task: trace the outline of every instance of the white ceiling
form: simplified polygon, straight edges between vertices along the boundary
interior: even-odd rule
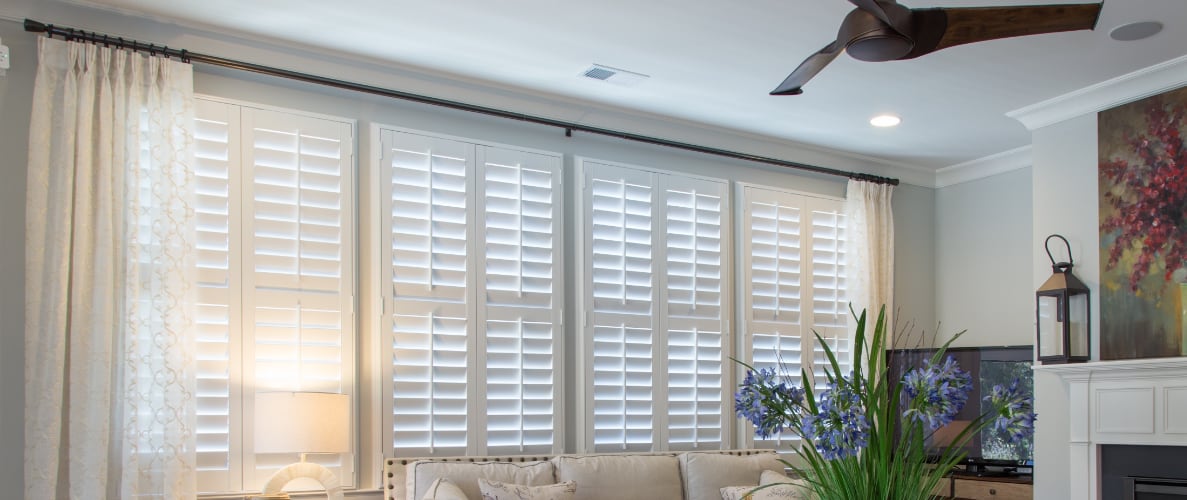
[[[1031,141],[1027,129],[1004,113],[1187,54],[1187,0],[1107,0],[1096,31],[1041,35],[954,47],[911,61],[866,64],[843,55],[807,85],[803,96],[775,97],[767,95],[802,59],[830,42],[851,5],[843,0],[418,0],[67,0],[201,28],[238,32],[291,44],[311,46],[402,66],[447,73],[463,80],[604,105],[873,157],[896,163],[938,169],[1025,146]],[[579,76],[593,62],[652,76],[635,87],[615,86]],[[1109,39],[1107,32],[1118,25],[1141,20],[1162,20],[1166,30],[1147,40],[1123,43]],[[956,7],[1016,5],[1026,0],[912,0],[910,7]],[[869,117],[885,111],[902,115],[903,124],[891,130],[869,127]],[[1030,3],[1077,3],[1063,0]]]

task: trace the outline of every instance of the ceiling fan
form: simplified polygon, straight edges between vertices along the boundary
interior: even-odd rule
[[[856,59],[876,62],[911,59],[953,46],[996,39],[1066,31],[1089,30],[1095,27],[1102,7],[1102,3],[995,7],[911,9],[892,0],[848,0],[858,7],[848,14],[842,23],[836,40],[804,60],[770,95],[797,95],[803,92],[802,87],[844,50]]]

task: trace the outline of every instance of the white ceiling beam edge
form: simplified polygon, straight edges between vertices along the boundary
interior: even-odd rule
[[[1187,83],[1187,55],[1185,55],[1114,78],[1006,113],[1010,117],[1019,121],[1031,131],[1079,116],[1104,110],[1180,87]]]

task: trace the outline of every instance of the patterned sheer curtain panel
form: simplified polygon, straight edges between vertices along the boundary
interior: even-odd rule
[[[893,185],[851,179],[848,183],[844,211],[849,223],[847,247],[850,263],[847,268],[849,288],[848,294],[852,308],[859,314],[864,309],[868,310],[868,322],[876,321],[880,308],[885,304],[887,325],[893,326],[892,317],[894,311],[894,222],[891,202],[893,191]],[[894,338],[888,338],[887,343],[893,345]],[[856,322],[851,322],[851,335]]]
[[[31,125],[27,191],[26,248],[25,499],[80,498],[195,498],[195,374],[192,317],[195,260],[192,69],[188,64],[106,47],[41,38]]]

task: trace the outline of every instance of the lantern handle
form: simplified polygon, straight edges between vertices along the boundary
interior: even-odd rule
[[[1074,261],[1071,254],[1070,245],[1067,239],[1058,234],[1051,234],[1045,241],[1045,249],[1053,268],[1057,272],[1065,272],[1073,267]],[[1067,250],[1069,261],[1065,263],[1064,262],[1056,263],[1049,247],[1049,243],[1052,238],[1057,238],[1063,241]]]

